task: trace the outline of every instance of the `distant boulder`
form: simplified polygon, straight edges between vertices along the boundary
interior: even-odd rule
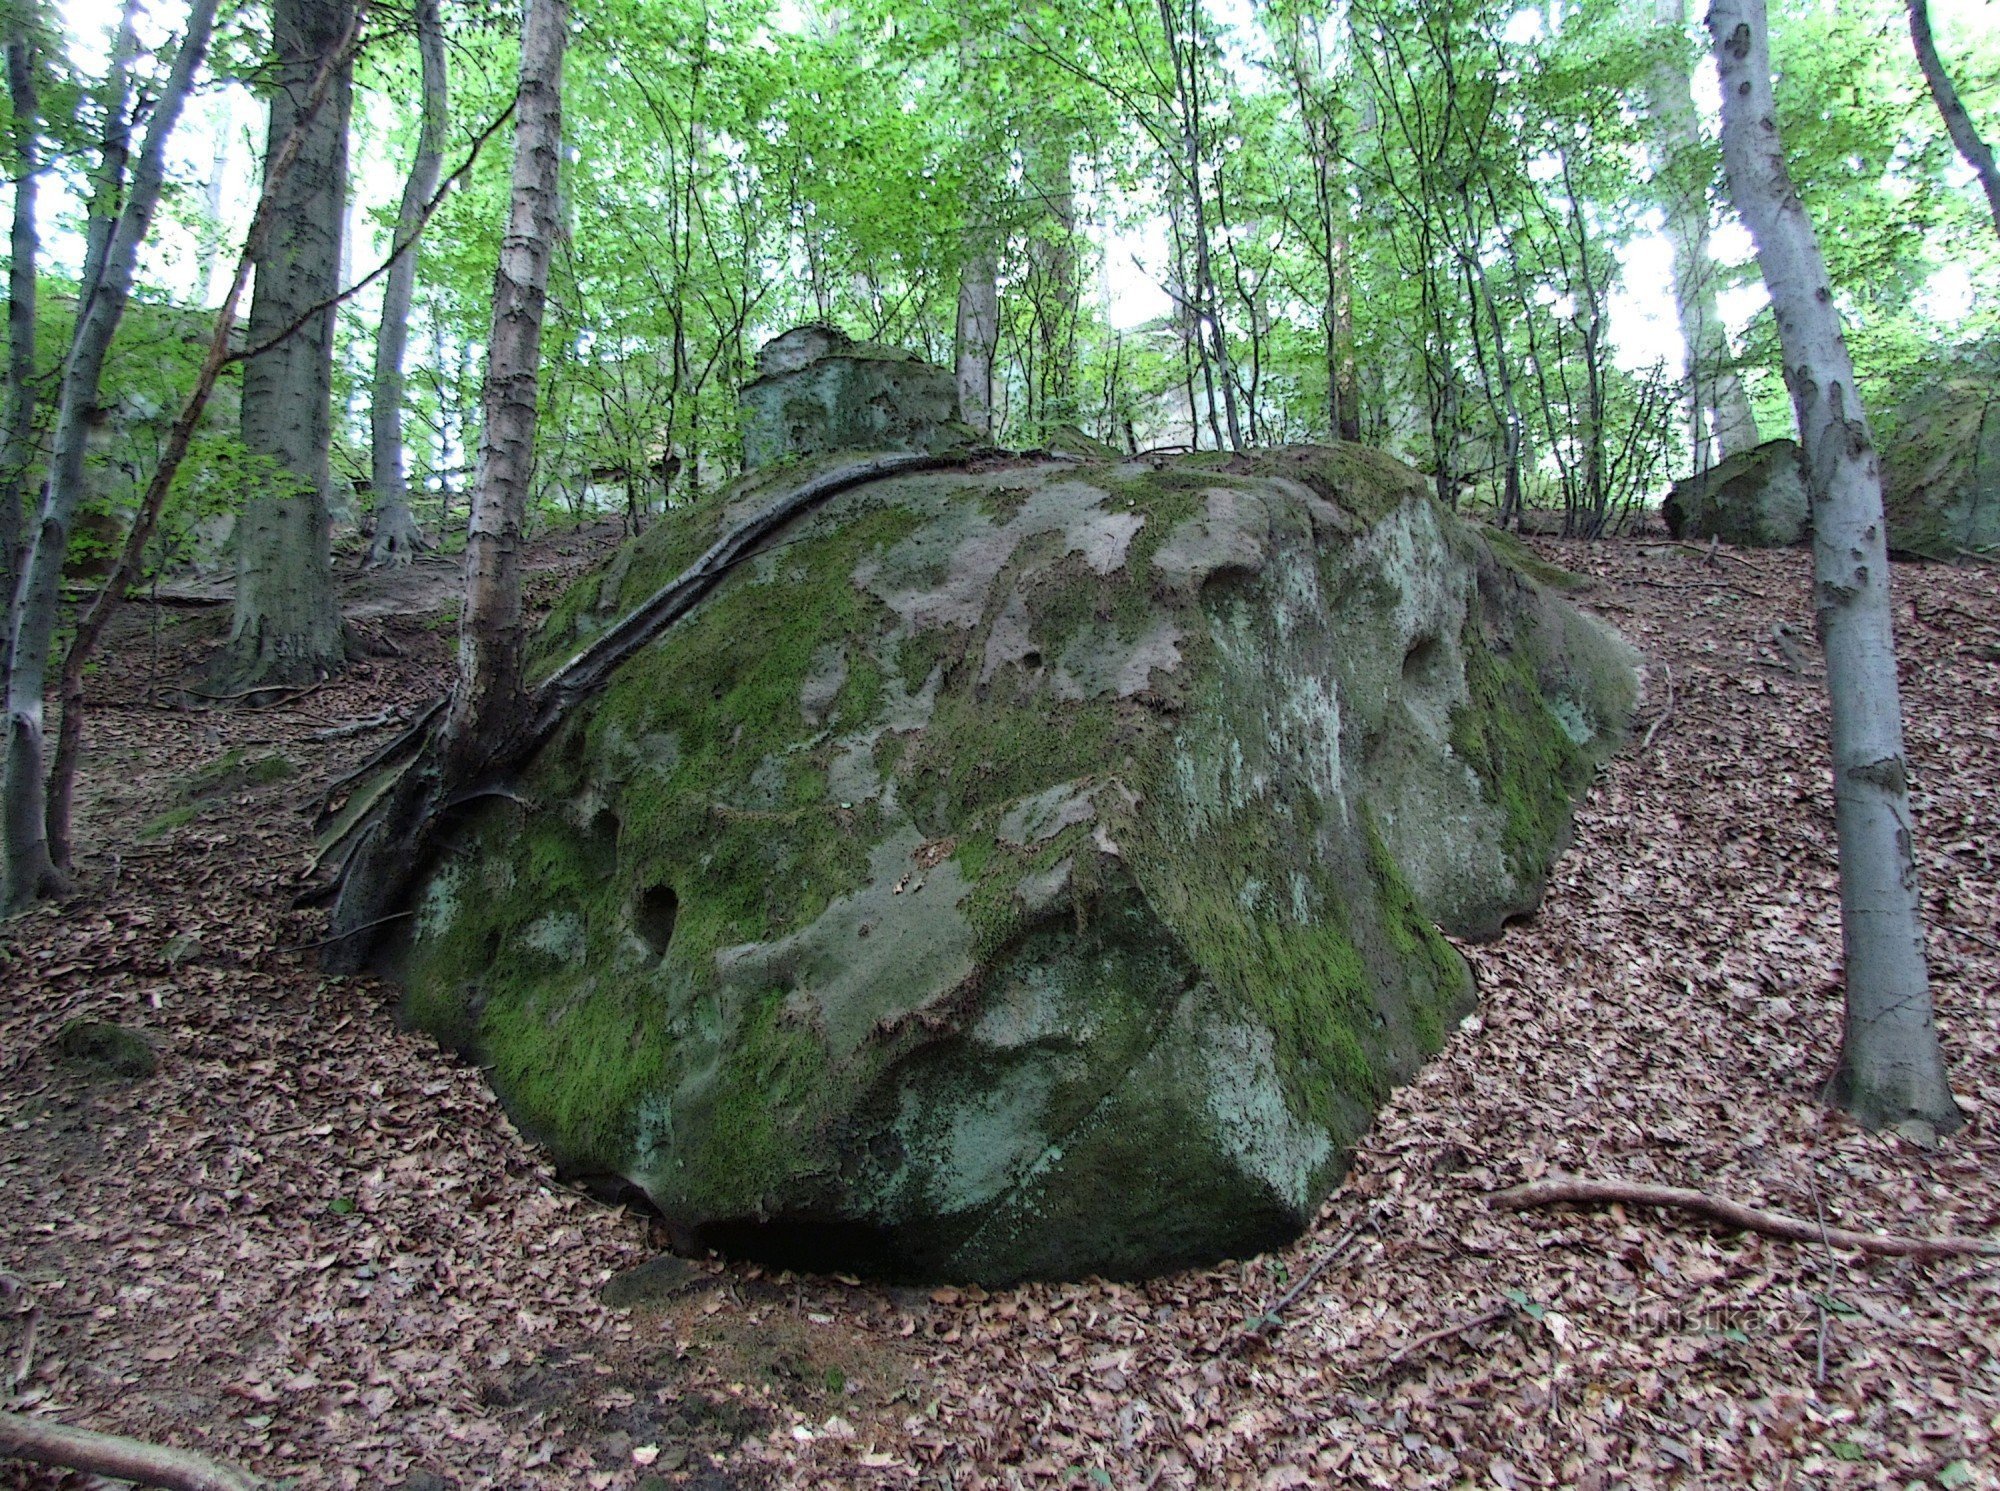
[[[1884,494],[1890,545],[1894,552],[1948,560],[2000,549],[2000,381],[1963,374],[1947,380],[1908,405],[1891,422],[1894,432],[1883,448]]]
[[[1663,505],[1662,515],[1672,536],[1697,540],[1716,539],[1735,546],[1754,548],[1792,547],[1808,540],[1810,533],[1809,501],[1798,444],[1782,438],[1735,455],[1674,485]]]
[[[740,390],[745,467],[753,470],[784,459],[843,449],[932,452],[971,444],[975,433],[957,421],[957,396],[954,375],[904,350],[852,339],[831,325],[807,325],[782,334],[761,348],[757,361],[758,377]]]

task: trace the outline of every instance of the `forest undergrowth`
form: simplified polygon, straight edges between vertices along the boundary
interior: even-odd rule
[[[1936,1005],[1965,1128],[1937,1145],[1861,1132],[1816,1103],[1839,1039],[1839,938],[1823,687],[1812,642],[1806,555],[1534,541],[1544,555],[1592,577],[1576,599],[1618,625],[1648,656],[1648,693],[1633,741],[1593,790],[1540,915],[1470,954],[1481,980],[1481,1009],[1382,1114],[1312,1232],[1282,1253],[1143,1283],[905,1290],[706,1261],[660,1303],[619,1311],[598,1299],[606,1280],[658,1251],[648,1220],[568,1191],[506,1121],[478,1073],[397,1026],[392,989],[317,975],[321,914],[290,907],[311,850],[304,805],[447,680],[446,616],[374,615],[363,629],[398,651],[261,710],[176,703],[160,687],[216,643],[216,608],[137,615],[95,682],[80,820],[85,898],[9,925],[0,947],[0,1390],[13,1408],[208,1450],[304,1488],[743,1486],[1719,1486],[1994,1486],[2000,1436],[2000,1259],[1914,1263],[1776,1241],[1647,1210],[1496,1212],[1487,1193],[1557,1173],[1681,1185],[1858,1231],[2000,1234],[2000,589],[1993,570],[1898,565],[1896,605]],[[154,1077],[94,1080],[54,1061],[50,1040],[78,1017],[141,1029],[161,1056]],[[543,601],[590,556],[575,542],[542,546],[534,588]],[[16,1466],[0,1486],[82,1484]]]

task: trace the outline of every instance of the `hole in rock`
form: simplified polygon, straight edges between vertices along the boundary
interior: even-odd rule
[[[1425,637],[1414,642],[1406,652],[1402,667],[1402,676],[1406,684],[1422,686],[1432,682],[1442,657],[1442,646],[1436,637]]]
[[[1042,667],[1043,659],[1039,651],[1031,650],[1022,655],[1020,660],[1023,668],[1029,672],[1037,671]]]
[[[671,941],[678,916],[678,896],[670,885],[662,884],[650,887],[641,893],[634,906],[632,916],[634,930],[655,956],[663,957]]]
[[[909,1265],[889,1230],[848,1220],[781,1216],[766,1220],[738,1219],[713,1221],[695,1228],[694,1241],[698,1249],[712,1250],[728,1258],[801,1273],[849,1273],[876,1279],[905,1279],[911,1277]]]

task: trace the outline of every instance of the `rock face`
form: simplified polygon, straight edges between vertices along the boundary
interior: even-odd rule
[[[834,327],[815,325],[791,330],[763,346],[758,355],[758,377],[741,389],[745,467],[754,470],[779,459],[841,449],[935,451],[970,443],[972,431],[957,423],[956,388],[952,374],[900,349],[854,341]]]
[[[1414,1072],[1474,1001],[1466,966],[1437,930],[1482,937],[1535,905],[1579,794],[1627,719],[1636,679],[1623,642],[1522,575],[1431,501],[1420,476],[1388,458],[1346,446],[1147,462],[1003,462],[872,482],[797,520],[563,725],[506,797],[479,804],[433,867],[398,955],[412,1019],[485,1063],[511,1114],[572,1173],[640,1187],[685,1241],[797,1266],[921,1279],[1130,1276],[1269,1247],[1308,1223],[1385,1093]],[[729,526],[829,460],[753,476],[716,504],[671,514],[566,595],[537,644],[546,669],[673,576]]]
[[[1896,435],[1886,443],[1883,456],[1884,494],[1892,550],[1928,557],[1953,558],[2000,549],[2000,388],[1990,379],[1961,376],[1932,391],[1899,414]]]
[[[1730,457],[1707,471],[1674,485],[1661,510],[1670,533],[1677,538],[1712,539],[1743,547],[1787,547],[1806,542],[1810,533],[1810,509],[1797,443],[1782,438]]]

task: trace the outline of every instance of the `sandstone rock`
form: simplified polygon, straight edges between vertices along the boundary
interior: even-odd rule
[[[956,388],[952,374],[900,349],[854,341],[834,327],[815,325],[795,329],[768,342],[758,355],[758,377],[740,391],[746,469],[755,469],[783,459],[842,449],[936,451],[970,443],[974,432],[957,423]]]
[[[1915,401],[1894,420],[1895,432],[1883,448],[1884,495],[1891,548],[1900,553],[1947,559],[2000,550],[2000,387],[1990,378],[1959,375]]]
[[[1810,513],[1799,448],[1795,441],[1780,439],[1735,455],[1707,470],[1674,485],[1663,505],[1662,514],[1670,533],[1677,538],[1712,539],[1743,547],[1786,547],[1806,542],[1810,534]]]
[[[1383,1096],[1434,1051],[1474,1000],[1468,970],[1437,929],[1483,937],[1536,904],[1577,795],[1618,736],[1635,695],[1630,653],[1615,636],[1530,580],[1434,503],[1417,473],[1383,456],[1347,447],[1149,461],[1007,462],[872,482],[799,519],[571,717],[504,796],[477,803],[426,880],[399,954],[411,1018],[486,1065],[512,1116],[571,1172],[640,1186],[684,1241],[793,1266],[931,1280],[1138,1275],[1276,1245],[1307,1225]],[[753,474],[716,503],[671,514],[563,598],[537,644],[543,669],[672,577],[728,527],[828,463]]]

